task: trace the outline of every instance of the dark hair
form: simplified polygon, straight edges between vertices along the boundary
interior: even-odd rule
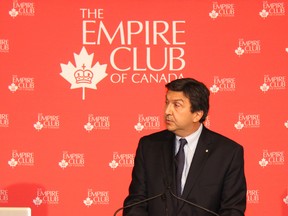
[[[178,79],[171,81],[172,82],[166,84],[165,86],[168,90],[175,91],[183,92],[184,95],[190,100],[191,106],[191,111],[192,113],[198,111],[203,111],[203,115],[201,119],[200,118],[200,122],[204,122],[208,114],[209,108],[209,98],[210,92],[206,85],[192,78],[180,78],[182,79]]]

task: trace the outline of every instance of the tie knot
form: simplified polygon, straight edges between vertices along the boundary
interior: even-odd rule
[[[179,139],[180,145],[180,149],[182,146],[183,148],[186,143],[187,145],[187,140],[184,138],[180,138],[182,139]]]

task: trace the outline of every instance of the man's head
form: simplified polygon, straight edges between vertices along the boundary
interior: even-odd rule
[[[209,109],[209,97],[210,93],[208,88],[202,83],[194,79],[190,78],[185,78],[181,79],[178,79],[166,84],[167,91],[166,98],[165,116],[167,129],[171,131],[175,132],[176,135],[182,136],[186,136],[194,132],[199,127],[200,123],[204,122],[207,116]]]

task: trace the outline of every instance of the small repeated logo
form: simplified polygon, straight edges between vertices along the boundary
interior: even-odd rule
[[[259,190],[247,190],[247,197],[246,195],[247,199],[247,203],[252,204],[259,204],[260,195],[259,194]]]
[[[0,189],[0,203],[8,203],[8,190],[6,190]]]
[[[20,16],[34,16],[35,14],[35,10],[34,3],[32,2],[20,2],[17,0],[13,0],[13,8],[9,11],[9,15],[14,18],[19,15]]]
[[[64,151],[62,156],[63,156],[61,161],[57,164],[63,169],[64,169],[68,167],[84,167],[85,163],[84,153],[68,153],[68,151]]]
[[[209,14],[209,16],[213,19],[215,19],[219,17],[234,17],[235,15],[235,11],[234,4],[226,4],[228,3],[222,4],[218,4],[218,2],[213,2],[213,6],[212,10]]]
[[[110,129],[110,117],[108,116],[97,116],[93,114],[89,114],[88,117],[88,122],[84,125],[84,129],[89,132],[93,130],[106,130]]]
[[[94,54],[89,55],[86,50],[84,46],[79,55],[78,55],[74,53],[74,58],[76,63],[76,67],[70,62],[67,63],[69,64],[61,64],[61,67],[62,71],[60,74],[63,78],[67,80],[71,85],[71,89],[82,88],[82,99],[85,100],[85,88],[96,89],[97,89],[96,85],[103,79],[107,76],[106,71],[107,64],[101,65],[100,65],[98,61],[94,66],[92,66],[93,58]]]
[[[260,17],[265,18],[267,18],[269,16],[284,16],[285,14],[285,10],[284,3],[282,2],[277,2],[269,3],[268,1],[264,1],[263,4],[263,8],[259,13]]]
[[[7,114],[0,114],[0,127],[9,127],[9,115]]]
[[[13,150],[12,153],[12,158],[8,161],[8,165],[13,168],[17,166],[34,166],[34,153],[32,152],[18,152],[17,150]]]
[[[288,127],[288,119],[285,123],[284,121],[284,125],[287,129]]]
[[[39,113],[37,122],[33,125],[36,130],[39,131],[43,129],[59,129],[60,125],[60,120],[58,115],[45,115],[41,113]]]
[[[9,41],[6,39],[0,39],[0,52],[5,53],[9,52]]]
[[[269,90],[284,90],[286,87],[286,77],[284,76],[276,76],[264,75],[264,83],[260,86],[260,90],[264,92],[264,93],[268,91]]]
[[[235,78],[221,78],[217,76],[214,76],[214,84],[210,87],[210,91],[215,94],[216,93],[220,91],[235,91],[236,89],[236,83]]]
[[[139,132],[143,130],[159,130],[160,128],[160,117],[158,116],[144,116],[143,114],[139,114],[138,117],[138,122],[135,126],[134,124],[134,129]]]
[[[13,93],[17,91],[17,90],[22,91],[33,91],[35,87],[34,78],[28,77],[18,77],[17,75],[13,75],[12,79],[12,83],[8,86],[8,89]]]
[[[113,170],[117,168],[118,167],[133,167],[134,165],[134,154],[120,154],[117,152],[113,152],[113,158],[111,162],[110,161],[109,165]]]
[[[36,197],[33,199],[33,203],[37,206],[44,204],[48,205],[51,204],[56,205],[54,204],[59,204],[59,191],[57,190],[43,190],[42,188],[38,188],[37,191]]]
[[[236,48],[235,51],[236,55],[240,56],[244,54],[259,54],[261,50],[261,47],[260,40],[249,40],[245,41],[244,39],[239,39],[238,46],[237,50]]]
[[[259,161],[259,165],[264,168],[265,167],[268,165],[284,165],[285,161],[284,153],[283,151],[275,152],[268,152],[268,150],[263,150],[263,158]]]
[[[239,113],[238,117],[238,121],[234,125],[235,128],[240,131],[241,129],[246,128],[259,128],[260,126],[260,115],[258,114],[249,114]]]
[[[283,202],[287,205],[288,205],[288,194],[287,196],[283,198]]]
[[[109,203],[109,191],[93,191],[92,189],[88,189],[88,194],[86,199],[84,201],[83,199],[84,206],[85,204],[88,208],[89,207],[93,204],[94,205],[108,205]]]

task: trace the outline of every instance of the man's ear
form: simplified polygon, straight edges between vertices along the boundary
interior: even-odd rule
[[[203,111],[197,111],[193,112],[193,122],[199,122],[202,117],[203,117],[204,113]]]

